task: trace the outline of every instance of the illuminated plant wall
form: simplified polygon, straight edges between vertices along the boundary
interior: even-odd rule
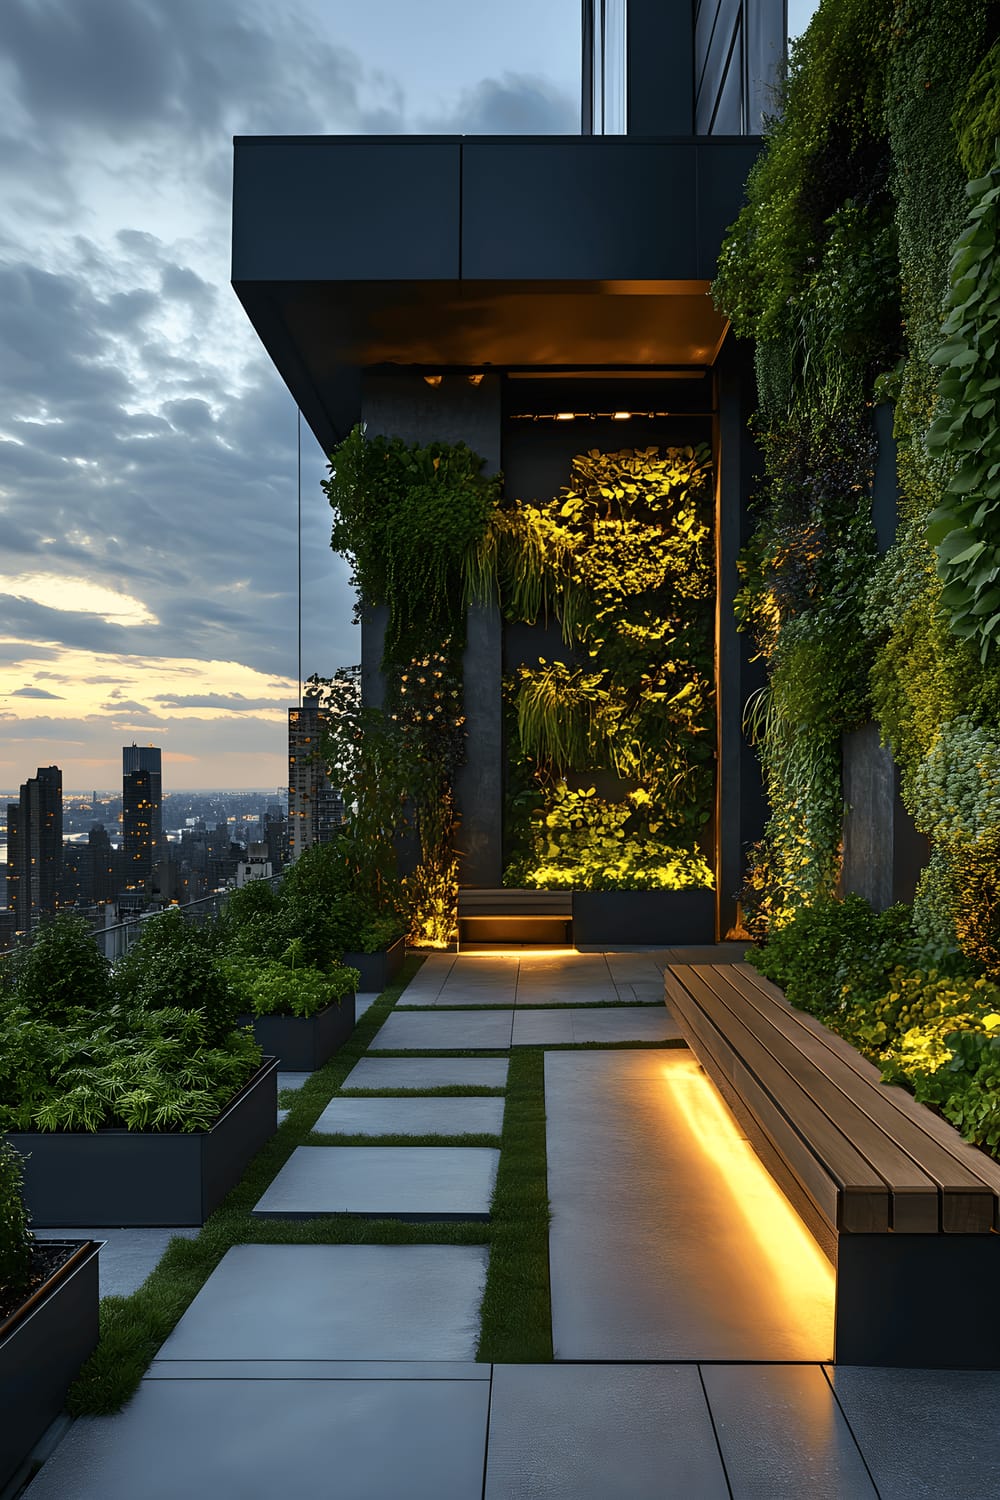
[[[714,553],[710,456],[704,446],[583,453],[572,460],[570,481],[553,500],[515,503],[495,514],[473,572],[473,596],[498,593],[508,619],[534,623],[557,620],[564,644],[557,659],[522,666],[505,680],[508,758],[507,885],[547,888],[603,889],[711,887],[712,876],[702,845],[714,798]]]

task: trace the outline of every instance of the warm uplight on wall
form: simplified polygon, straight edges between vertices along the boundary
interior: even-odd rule
[[[612,414],[612,419],[616,421],[622,421],[631,419],[632,415],[631,411],[617,411]]]
[[[555,421],[571,421],[575,419],[576,414],[572,412],[561,412],[555,414]]]
[[[538,412],[512,413],[512,420],[537,421],[555,421],[560,422],[577,420],[594,422],[600,420],[623,421],[635,418],[650,420],[666,419],[676,415],[683,415],[688,417],[711,415],[711,413],[699,412],[677,413],[666,411],[578,411],[570,412],[542,413]]]
[[[484,372],[470,373],[467,377],[469,384],[474,387],[478,387],[482,382],[484,378]]]
[[[441,385],[443,378],[442,374],[425,374],[423,377],[424,381],[430,386],[437,387]]]

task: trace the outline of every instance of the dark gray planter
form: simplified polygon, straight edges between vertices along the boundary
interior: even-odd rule
[[[343,965],[356,968],[360,971],[359,992],[381,993],[390,983],[401,967],[405,957],[405,938],[401,937],[386,949],[372,954],[344,953],[342,960]]]
[[[275,1015],[253,1017],[246,1015],[239,1018],[239,1025],[252,1025],[255,1039],[266,1055],[275,1057],[281,1069],[288,1071],[314,1071],[322,1066],[338,1049],[350,1035],[355,1025],[355,997],[353,991],[311,1017]]]
[[[202,1224],[241,1177],[247,1165],[276,1129],[277,1059],[268,1056],[240,1093],[236,1095],[209,1131],[186,1133],[135,1132],[122,1129],[93,1132],[10,1132],[6,1138],[25,1156],[24,1195],[34,1223],[43,1228],[85,1223],[89,1226],[192,1226]]]
[[[98,1341],[98,1261],[99,1241],[65,1241],[77,1247],[75,1255],[40,1288],[17,1316],[0,1328],[0,1490],[10,1479],[63,1408],[67,1390]]]
[[[716,900],[713,890],[573,892],[573,940],[576,947],[600,946],[612,948],[619,944],[639,944],[664,947],[711,943],[715,942]]]

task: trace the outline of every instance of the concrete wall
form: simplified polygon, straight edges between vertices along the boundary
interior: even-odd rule
[[[467,728],[466,762],[456,781],[456,804],[461,820],[459,837],[461,881],[465,885],[499,886],[501,878],[502,786],[501,620],[496,609],[472,609],[469,616],[467,644],[463,663]],[[370,432],[420,443],[462,441],[486,459],[486,473],[497,473],[500,464],[501,410],[499,378],[487,375],[478,386],[472,386],[464,374],[445,374],[440,385],[430,387],[421,375],[365,375],[362,388],[362,418]],[[365,702],[378,707],[384,699],[385,683],[381,665],[386,619],[384,606],[365,613],[362,619],[362,689]]]

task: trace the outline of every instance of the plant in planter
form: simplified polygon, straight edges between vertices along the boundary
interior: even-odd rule
[[[30,1154],[25,1187],[35,1220],[45,1223],[197,1223],[218,1202],[274,1127],[274,1065],[262,1066],[261,1051],[249,1033],[236,1027],[237,998],[214,962],[207,939],[190,933],[179,916],[154,918],[111,982],[106,966],[98,972],[78,938],[85,925],[67,916],[44,926],[35,942],[43,951],[33,965],[24,964],[13,990],[0,1004],[0,1124],[18,1147]],[[39,988],[35,979],[46,967],[64,980],[59,990]],[[92,989],[76,988],[72,978],[77,959]],[[85,993],[90,1005],[75,1003]]]
[[[29,1216],[21,1191],[23,1164],[20,1154],[0,1139],[0,1411],[0,1487],[5,1485],[63,1406],[66,1390],[98,1339],[97,1243],[90,1241],[36,1241],[29,1229]]]
[[[242,996],[249,1013],[241,1018],[252,1026],[256,1041],[267,1052],[277,1057],[284,1068],[297,1071],[312,1071],[322,1066],[350,1034],[355,1024],[354,994],[359,980],[358,969],[339,965],[325,972],[300,962],[304,945],[297,938],[288,946],[282,962],[239,959],[223,961],[224,970],[235,991]]]

